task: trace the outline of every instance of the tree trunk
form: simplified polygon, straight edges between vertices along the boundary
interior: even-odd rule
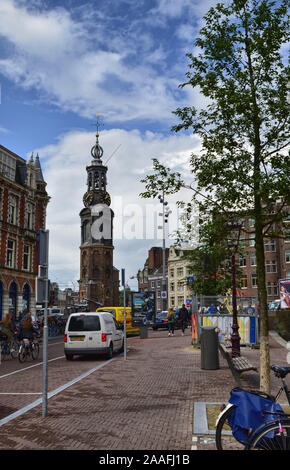
[[[261,211],[256,219],[256,232],[255,230],[256,241],[257,274],[259,309],[259,319],[260,341],[260,389],[270,394],[270,358],[269,345],[268,322],[268,318],[267,295],[265,277],[265,265],[264,244],[261,220]],[[258,204],[258,209],[262,207]]]

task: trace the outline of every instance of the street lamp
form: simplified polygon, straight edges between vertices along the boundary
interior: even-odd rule
[[[236,254],[238,250],[241,230],[242,224],[238,222],[228,222],[227,227],[230,231],[234,238],[227,239],[227,245],[231,255],[232,284],[232,298],[233,314],[232,333],[231,337],[232,347],[232,357],[240,357],[240,338],[238,330],[239,330],[237,312],[236,282]]]
[[[159,200],[162,205],[162,213],[158,214],[162,216],[162,226],[158,226],[158,228],[162,228],[163,232],[162,256],[162,293],[166,293],[166,298],[162,297],[162,311],[167,310],[167,299],[166,276],[166,259],[165,238],[165,223],[168,223],[168,218],[171,212],[168,207],[167,208],[168,203],[164,198],[164,188],[162,191],[162,195],[158,195]]]

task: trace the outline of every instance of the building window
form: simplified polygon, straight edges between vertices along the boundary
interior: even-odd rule
[[[171,297],[170,302],[171,307],[174,307],[175,303],[175,298],[173,297]]]
[[[161,286],[161,282],[159,279],[157,282],[157,287],[160,288]]]
[[[12,282],[10,286],[9,293],[9,313],[11,313],[14,319],[16,318],[17,306],[17,286],[15,282]]]
[[[250,218],[248,222],[249,223],[249,227],[254,227],[255,225],[255,220]]]
[[[24,284],[26,285],[23,288],[23,306],[22,313],[26,313],[29,312],[30,308],[30,289],[28,284]]]
[[[247,288],[247,275],[242,275],[241,278],[241,288]]]
[[[269,273],[275,273],[277,272],[277,268],[276,261],[274,260],[267,260],[266,263],[266,272]]]
[[[265,243],[265,251],[268,252],[275,252],[275,240],[266,240]]]
[[[244,234],[242,234],[241,236],[240,234],[239,244],[242,248],[243,247],[246,245],[246,239]]]
[[[286,250],[285,253],[285,259],[286,263],[290,263],[290,250]]]
[[[0,173],[4,174],[4,176],[12,180],[15,180],[15,178],[16,160],[12,157],[7,155],[2,152],[0,152]]]
[[[157,292],[157,298],[160,299],[161,295],[161,293],[159,289]]]
[[[177,287],[177,291],[182,291],[183,289],[183,283],[182,282],[178,282]]]
[[[31,246],[29,245],[24,245],[23,252],[23,269],[26,271],[30,271],[31,269]]]
[[[182,296],[178,296],[178,306],[182,306],[182,305],[184,302],[184,297]]]
[[[249,236],[249,246],[254,247],[255,245],[255,233],[251,233]]]
[[[250,262],[251,266],[256,266],[256,255],[255,253],[251,253],[250,256]]]
[[[155,287],[155,282],[153,281],[151,281],[151,289],[154,289]]]
[[[25,228],[30,229],[32,229],[33,225],[33,213],[32,204],[30,203],[26,203],[25,214]]]
[[[246,267],[247,263],[246,257],[240,256],[240,267]]]
[[[175,290],[175,286],[174,282],[171,282],[170,285],[170,290],[173,291]]]
[[[170,272],[170,277],[174,277],[174,269],[171,269]]]
[[[257,287],[257,277],[256,273],[252,273],[251,276],[252,287],[255,288]]]
[[[9,196],[8,211],[8,223],[16,225],[17,208],[17,204],[16,197],[11,195]]]
[[[184,272],[183,268],[177,268],[177,276],[179,277],[183,276],[183,272]]]
[[[15,266],[15,240],[8,239],[7,242],[7,250],[6,263],[7,267],[14,268]]]
[[[270,283],[272,282],[268,282],[267,285],[267,295],[269,296],[273,296],[277,297],[278,295],[278,286],[276,282]]]
[[[285,240],[286,244],[288,242],[290,242],[290,230],[288,229],[286,230],[285,231]]]

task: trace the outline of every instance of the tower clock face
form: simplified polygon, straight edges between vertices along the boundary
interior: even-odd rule
[[[83,197],[83,202],[85,207],[89,207],[92,204],[93,200],[93,193],[89,192],[86,192]]]
[[[99,198],[99,202],[105,204],[109,206],[111,204],[111,200],[110,196],[108,192],[103,192],[105,193],[100,194]]]

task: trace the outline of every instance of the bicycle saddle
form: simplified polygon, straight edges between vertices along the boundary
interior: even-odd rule
[[[283,378],[286,377],[287,374],[290,373],[290,367],[284,367],[276,365],[272,365],[271,367],[271,371],[272,369],[277,377]]]

